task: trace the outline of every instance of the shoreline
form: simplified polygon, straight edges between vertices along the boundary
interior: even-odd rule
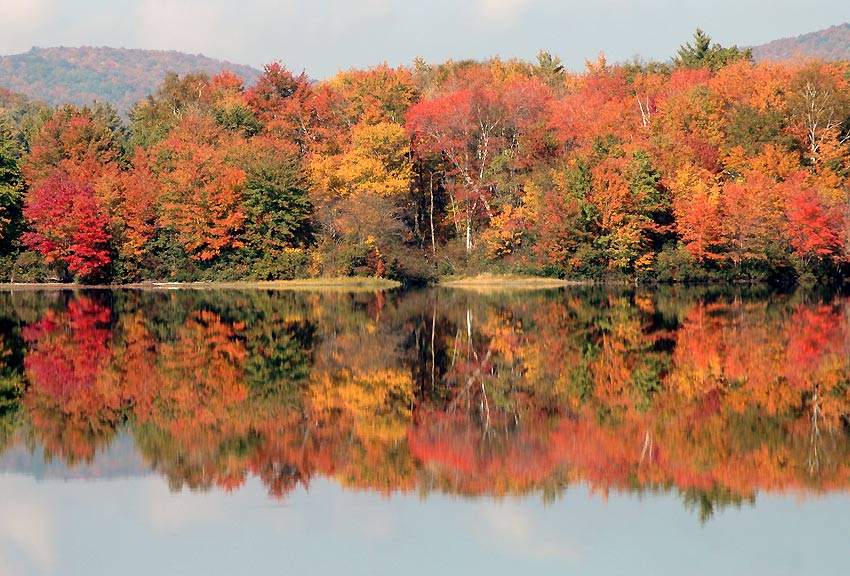
[[[28,291],[45,290],[50,291],[79,290],[144,290],[157,291],[180,290],[266,290],[289,291],[343,291],[350,292],[381,291],[410,288],[415,289],[420,286],[406,286],[400,282],[381,278],[359,277],[329,277],[266,281],[211,281],[189,282],[147,282],[119,284],[35,283],[0,283],[0,291]],[[482,274],[474,276],[462,277],[447,276],[425,286],[433,288],[444,288],[471,291],[520,290],[538,290],[600,286],[635,286],[632,282],[605,281],[582,279],[563,279],[535,276],[523,276]],[[748,283],[719,283],[728,286],[757,285],[762,282]],[[708,282],[695,284],[677,283],[672,285],[718,285]]]
[[[484,274],[475,276],[454,278],[448,277],[437,282],[434,286],[464,289],[482,289],[511,288],[542,289],[585,286],[599,285],[599,282],[591,280],[575,280],[533,276],[527,276],[495,275]]]
[[[268,281],[153,282],[119,284],[37,283],[0,283],[0,290],[120,290],[125,289],[162,290],[252,289],[293,290],[349,289],[360,290],[388,290],[405,287],[398,281],[376,278],[334,277]],[[483,274],[469,277],[450,277],[439,280],[429,286],[436,287],[467,289],[484,288],[558,288],[572,286],[592,286],[600,283],[590,280],[567,280],[554,278],[526,276],[504,276]]]
[[[0,290],[7,291],[48,290],[148,290],[157,291],[180,290],[213,290],[222,289],[245,290],[326,290],[371,291],[397,289],[403,285],[399,282],[391,280],[372,278],[338,277],[336,278],[325,278],[267,281],[227,281],[195,282],[150,282],[119,284],[99,284],[91,285],[72,283],[0,283]]]

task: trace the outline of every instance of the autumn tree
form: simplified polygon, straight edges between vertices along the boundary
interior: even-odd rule
[[[129,167],[121,173],[120,185],[121,195],[119,202],[114,211],[115,243],[123,270],[123,279],[132,280],[137,279],[149,271],[144,269],[150,266],[149,260],[151,249],[150,244],[160,227],[157,211],[162,197],[162,186],[153,171],[148,153],[139,146],[133,156]]]
[[[813,263],[819,261],[834,262],[840,258],[843,245],[843,237],[846,233],[843,229],[844,222],[838,206],[832,205],[812,186],[807,185],[802,175],[798,174],[782,185],[783,193],[786,203],[787,223],[784,231],[793,249],[793,254],[799,261],[801,271],[808,272]]]
[[[242,203],[246,178],[244,171],[228,162],[226,156],[228,150],[240,144],[238,140],[234,141],[207,117],[193,115],[186,118],[156,149],[158,175],[163,185],[161,213],[161,225],[174,231],[179,242],[191,259],[202,262],[212,260],[226,250],[243,247],[244,242],[241,238],[245,216]]]
[[[418,100],[419,95],[414,83],[413,75],[409,69],[401,67],[393,69],[384,63],[368,70],[352,70],[340,73],[330,80],[330,85],[344,100],[344,116],[349,128],[359,123],[376,124],[383,122],[403,124],[406,111]]]
[[[106,110],[85,107],[81,109],[67,105],[56,111],[30,143],[30,152],[23,163],[23,173],[29,187],[35,187],[59,173],[65,174],[73,181],[86,184],[94,188],[100,197],[106,199],[111,195],[112,189],[110,185],[111,178],[117,173],[121,147],[121,142],[117,135],[115,117]]]
[[[327,84],[314,85],[305,72],[296,76],[279,63],[273,63],[266,66],[257,84],[246,92],[247,102],[267,134],[296,144],[304,156],[316,151],[337,152],[340,148],[337,141],[343,134],[344,121],[340,116],[342,103],[340,95]]]
[[[724,185],[722,191],[722,207],[721,234],[725,245],[724,250],[735,267],[740,268],[744,262],[766,262],[781,253],[780,237],[784,207],[775,182],[760,173],[749,173],[744,180],[737,182],[729,182]]]
[[[831,141],[844,143],[850,140],[850,130],[847,125],[850,114],[850,96],[848,96],[848,83],[840,67],[823,63],[815,63],[802,68],[791,81],[791,92],[788,102],[791,116],[807,148],[811,165],[817,167],[828,148]]]
[[[675,179],[671,184],[674,194],[673,205],[676,222],[677,231],[687,252],[701,263],[716,261],[722,259],[723,255],[720,251],[722,221],[720,188],[710,173],[691,166],[685,166],[676,174]]]
[[[224,71],[211,79],[209,85],[210,94],[208,98],[209,104],[209,112],[219,125],[226,130],[240,133],[246,136],[251,136],[260,131],[260,123],[253,111],[249,106],[242,80],[230,71]]]
[[[111,239],[109,228],[110,219],[103,204],[98,198],[90,185],[72,180],[68,176],[60,175],[46,180],[30,190],[25,201],[24,214],[31,230],[22,236],[25,245],[43,255],[48,263],[61,262],[79,279],[86,281],[102,278],[112,260]]]
[[[492,72],[482,67],[476,67],[459,74],[443,93],[421,101],[408,111],[406,128],[413,138],[414,149],[421,156],[436,155],[446,162],[445,185],[451,195],[452,218],[462,225],[465,251],[470,254],[473,242],[473,228],[480,219],[486,220],[495,213],[491,202],[499,189],[496,172],[499,168],[510,171],[519,148],[521,135],[530,127],[538,123],[546,107],[547,92],[539,82],[510,79],[501,84],[496,82]]]
[[[443,154],[451,168],[453,178],[449,185],[452,194],[455,217],[462,222],[464,227],[464,245],[467,253],[472,251],[472,231],[474,219],[489,210],[489,198],[491,191],[487,185],[487,170],[498,146],[496,142],[500,121],[498,111],[493,108],[495,96],[484,88],[477,91],[465,90],[452,93],[430,100],[423,100],[408,112],[407,127],[414,139],[414,144],[420,154]]]

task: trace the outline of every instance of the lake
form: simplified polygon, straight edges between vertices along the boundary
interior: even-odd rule
[[[850,518],[850,300],[833,294],[778,294],[761,287],[587,288],[541,290],[445,289],[382,292],[226,290],[0,291],[0,575],[195,574],[767,574],[847,574],[846,539]]]

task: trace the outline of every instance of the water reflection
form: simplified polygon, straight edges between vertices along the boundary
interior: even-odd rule
[[[119,461],[138,462],[128,451],[140,454],[143,468],[164,476],[173,490],[239,489],[250,478],[258,478],[273,497],[280,498],[322,476],[344,486],[375,491],[498,496],[535,493],[547,500],[559,497],[570,484],[586,483],[595,492],[674,492],[705,519],[720,507],[754,501],[760,491],[815,495],[846,489],[850,480],[850,373],[849,302],[843,299],[718,289],[639,291],[587,289],[520,293],[445,291],[368,294],[209,291],[17,292],[0,294],[0,462],[6,471],[37,467],[39,460],[87,470],[86,477],[123,474]]]

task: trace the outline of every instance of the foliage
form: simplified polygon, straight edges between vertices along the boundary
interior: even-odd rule
[[[111,236],[108,230],[109,219],[105,209],[91,186],[76,183],[65,176],[56,176],[40,184],[29,193],[24,209],[24,215],[31,222],[32,230],[23,235],[22,240],[27,247],[43,255],[47,263],[63,262],[71,273],[84,280],[96,280],[103,277],[112,259],[110,247]]]
[[[46,115],[11,93],[0,93],[14,111],[0,142],[0,217],[4,255],[13,259],[23,238],[52,263],[76,258],[68,243],[58,252],[38,237],[51,227],[45,208],[21,219],[22,199],[44,195],[45,183],[61,179],[94,192],[89,207],[76,212],[92,214],[88,244],[101,246],[103,262],[78,280],[239,280],[346,274],[396,278],[409,283],[427,282],[442,274],[496,272],[629,281],[759,281],[802,275],[839,283],[850,260],[850,75],[847,63],[755,64],[747,51],[719,46],[701,31],[680,50],[675,65],[637,62],[613,66],[602,55],[582,73],[565,73],[556,56],[541,52],[536,64],[496,59],[346,71],[319,83],[278,63],[269,64],[252,87],[231,72],[168,74],[156,92],[133,107],[128,128],[110,105],[62,106]],[[69,234],[51,233],[52,244]]]
[[[0,255],[8,254],[11,250],[11,245],[15,238],[20,232],[20,225],[24,186],[18,167],[18,162],[23,152],[4,119],[0,116]]]
[[[716,43],[711,44],[711,38],[698,27],[694,34],[694,44],[687,43],[680,48],[674,60],[676,65],[691,69],[708,68],[716,70],[740,59],[752,60],[752,50],[748,48],[741,50],[736,46],[725,48]]]

